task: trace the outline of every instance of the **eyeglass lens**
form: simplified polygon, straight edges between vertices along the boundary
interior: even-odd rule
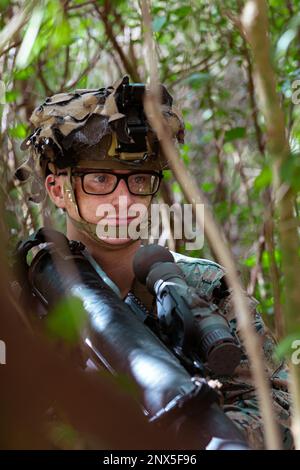
[[[90,194],[107,194],[113,192],[117,185],[120,178],[120,175],[113,174],[105,172],[99,172],[95,173],[88,173],[83,176],[83,190]],[[121,176],[127,181],[127,183],[130,192],[137,195],[148,195],[156,192],[159,184],[160,179],[158,175],[149,173],[139,173],[137,174],[126,174]]]

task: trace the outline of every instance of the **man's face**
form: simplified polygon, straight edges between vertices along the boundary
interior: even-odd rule
[[[80,172],[86,173],[84,177],[80,175],[76,175],[76,168],[75,174],[72,178],[72,182],[80,215],[85,221],[97,225],[97,236],[101,239],[111,244],[122,244],[133,238],[139,238],[134,235],[138,232],[140,222],[148,220],[148,209],[150,205],[152,197],[151,195],[138,195],[132,194],[129,190],[125,180],[121,179],[112,185],[112,181],[117,179],[113,175],[130,175],[130,187],[138,190],[143,180],[140,175],[135,175],[134,172],[127,170],[103,170],[99,169],[91,170],[84,170],[80,169]],[[58,176],[63,193],[63,203],[59,207],[64,207],[71,218],[78,219],[76,208],[69,202],[64,190],[64,186],[67,176]],[[102,192],[102,188],[108,188],[113,187],[116,183],[117,185],[113,191],[108,194],[94,194],[92,193]]]

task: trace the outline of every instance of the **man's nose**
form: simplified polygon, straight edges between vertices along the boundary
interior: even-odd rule
[[[130,194],[128,190],[127,184],[126,183],[124,179],[120,179],[117,186],[115,190],[115,192],[119,192],[120,195],[125,195]]]
[[[129,199],[131,198],[131,194],[128,189],[127,185],[124,179],[120,179],[117,186],[114,191],[113,194],[113,196],[114,200],[119,198],[121,196],[125,196]]]

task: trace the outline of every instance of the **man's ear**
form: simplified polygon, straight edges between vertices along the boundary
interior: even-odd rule
[[[50,174],[46,176],[45,181],[45,187],[51,199],[56,206],[60,208],[65,208],[65,202],[63,184],[63,177],[52,174]]]

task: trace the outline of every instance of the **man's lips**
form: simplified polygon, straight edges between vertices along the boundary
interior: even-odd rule
[[[121,217],[123,218],[117,217],[113,217],[115,218],[105,218],[101,219],[100,223],[102,224],[106,223],[111,224],[127,224],[131,222],[131,221],[136,219],[138,217],[126,217],[128,218]]]

